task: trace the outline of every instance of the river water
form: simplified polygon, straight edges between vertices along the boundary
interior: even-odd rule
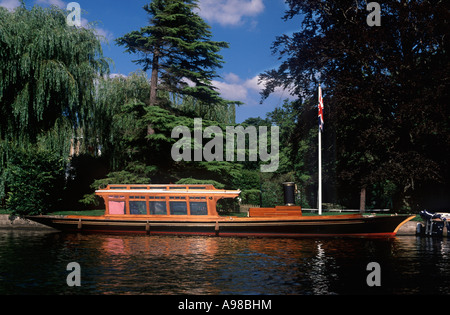
[[[125,236],[73,234],[23,231],[0,231],[0,294],[29,294],[46,295],[50,294],[89,295],[93,294],[222,295],[257,295],[402,294],[450,294],[450,245],[449,240],[410,236],[403,236],[391,239],[288,239],[140,236],[131,235]],[[67,280],[76,269],[67,268],[71,262],[78,262],[80,286],[69,286]],[[372,262],[378,263],[379,268],[372,269],[367,266]],[[375,284],[368,285],[368,279],[377,280]]]

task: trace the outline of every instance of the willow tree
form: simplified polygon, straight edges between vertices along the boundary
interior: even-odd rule
[[[223,59],[219,53],[221,49],[228,48],[228,43],[221,41],[212,41],[210,27],[194,10],[198,8],[197,0],[155,0],[143,7],[150,16],[150,25],[143,27],[139,30],[127,34],[117,40],[118,44],[125,47],[127,52],[139,55],[139,59],[134,62],[143,65],[144,72],[151,69],[151,79],[149,105],[153,106],[158,104],[158,89],[174,93],[191,96],[198,100],[204,105],[210,106],[219,104],[227,107],[240,103],[225,100],[221,98],[218,92],[212,85],[212,80],[217,77],[216,69],[222,67]]]
[[[90,119],[90,112],[95,93],[94,81],[99,74],[108,71],[108,65],[103,56],[100,42],[91,29],[70,27],[66,23],[66,12],[55,7],[46,9],[36,6],[30,10],[20,7],[12,13],[0,7],[0,45],[1,49],[0,68],[0,103],[2,114],[0,118],[0,135],[3,140],[16,140],[36,143],[39,135],[52,129],[59,120],[66,120],[75,128],[82,128],[84,123]]]
[[[93,125],[98,117],[93,116],[92,109],[95,99],[95,79],[108,71],[108,64],[103,56],[100,42],[92,29],[71,27],[66,24],[67,12],[56,7],[46,8],[36,6],[28,11],[23,5],[12,12],[0,7],[0,171],[0,201],[5,196],[8,162],[19,148],[25,149],[31,152],[42,150],[50,151],[58,155],[61,160],[67,160],[71,140],[78,132],[88,142],[96,143],[96,136],[90,131],[95,130]]]

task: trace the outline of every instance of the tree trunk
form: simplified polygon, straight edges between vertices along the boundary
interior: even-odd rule
[[[366,194],[366,187],[365,185],[361,188],[360,197],[360,212],[363,213],[365,212]]]
[[[156,47],[153,55],[152,66],[152,72],[150,86],[150,95],[149,106],[156,106],[157,104],[157,88],[158,84],[159,64],[159,51]],[[147,135],[151,135],[155,133],[153,127],[150,123],[147,128]]]
[[[157,100],[157,87],[158,83],[159,65],[159,51],[156,47],[153,56],[152,67],[152,71],[150,87],[150,101],[149,105],[152,106],[156,106]]]

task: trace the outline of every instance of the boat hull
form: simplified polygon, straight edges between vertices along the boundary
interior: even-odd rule
[[[260,237],[394,237],[401,225],[415,217],[402,215],[386,216],[337,215],[324,217],[316,216],[296,218],[241,218],[225,217],[191,220],[159,220],[146,218],[138,219],[123,219],[87,217],[78,217],[74,216],[66,217],[38,216],[28,217],[28,219],[65,232],[125,234],[125,233],[155,235],[190,235]]]

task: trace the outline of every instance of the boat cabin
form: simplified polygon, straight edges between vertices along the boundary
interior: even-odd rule
[[[168,216],[218,216],[216,208],[217,201],[223,198],[235,198],[239,196],[241,190],[221,190],[217,189],[212,185],[177,185],[173,184],[169,185],[108,185],[105,189],[97,190],[95,193],[103,198],[106,206],[105,216]]]

